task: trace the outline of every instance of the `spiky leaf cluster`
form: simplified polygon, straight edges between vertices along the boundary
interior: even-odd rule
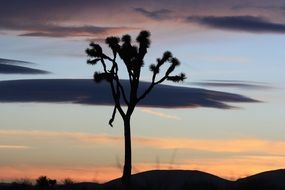
[[[109,46],[113,51],[113,53],[115,53],[119,51],[120,49],[120,44],[119,46],[120,38],[112,36],[107,38],[106,37],[105,43],[109,45]]]
[[[160,67],[166,63],[167,62],[171,63],[171,64],[168,68],[165,75],[168,76],[169,76],[170,73],[173,72],[176,67],[180,65],[180,63],[178,59],[172,56],[172,53],[170,51],[166,51],[163,55],[162,58],[158,58],[157,60],[157,64],[155,65],[156,64],[151,64],[149,68],[155,75],[159,73],[160,71]]]
[[[162,64],[168,61],[172,58],[172,53],[169,51],[165,51],[167,52],[164,52],[162,59],[160,61]]]
[[[98,44],[96,44],[92,42],[90,44],[91,48],[87,48],[86,51],[87,55],[91,57],[99,58],[102,57],[102,49],[100,45]]]
[[[124,35],[121,40],[122,40],[123,43],[119,52],[120,57],[124,60],[125,63],[129,69],[134,70],[136,64],[139,64],[137,63],[138,57],[137,59],[138,54],[138,50],[137,47],[132,45],[131,42],[131,36],[129,35]]]
[[[94,80],[97,84],[98,83],[104,80],[109,81],[109,82],[113,80],[113,75],[111,73],[107,73],[95,72],[94,75]]]
[[[151,71],[156,74],[158,74],[160,70],[158,66],[154,64],[151,64],[149,67],[150,71]]]
[[[180,63],[178,59],[174,57],[170,59],[171,64],[167,71],[166,72],[166,76],[167,76],[174,71],[175,68],[180,65]]]
[[[181,82],[185,80],[186,79],[186,75],[183,73],[179,73],[181,74],[173,76],[169,76],[168,75],[167,80],[174,82]]]
[[[150,34],[148,31],[141,31],[137,38],[136,39],[137,42],[141,44],[141,46],[143,46],[145,48],[149,48],[150,44],[150,38],[149,40]]]

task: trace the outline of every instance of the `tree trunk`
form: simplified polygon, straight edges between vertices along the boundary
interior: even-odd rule
[[[124,119],[124,131],[125,149],[125,159],[122,179],[123,183],[128,184],[129,184],[131,176],[132,165],[132,161],[131,144],[131,138],[130,121],[130,117],[128,117]]]

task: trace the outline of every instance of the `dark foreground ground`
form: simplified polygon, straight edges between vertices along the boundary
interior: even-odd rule
[[[210,174],[199,171],[177,170],[156,170],[139,173],[132,176],[132,182],[129,189],[132,190],[285,190],[285,172],[284,168],[279,170],[269,171],[233,181],[226,180]],[[121,183],[120,179],[116,179],[104,184],[90,183],[87,182],[70,184],[49,186],[50,187],[41,187],[23,183],[4,183],[0,184],[0,190],[54,190],[123,190],[127,189]]]

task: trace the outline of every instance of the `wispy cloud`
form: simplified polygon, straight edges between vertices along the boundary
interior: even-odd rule
[[[19,60],[10,59],[0,58],[0,62],[1,64],[5,64],[20,65],[24,65],[29,64],[27,65],[33,64],[35,63],[25,61]]]
[[[48,25],[40,29],[31,28],[28,32],[20,34],[20,36],[50,37],[92,37],[97,35],[98,36],[107,36],[112,34],[116,34],[129,31],[134,30],[134,28],[122,27],[108,27],[88,26],[52,26]]]
[[[30,146],[16,145],[8,145],[0,144],[0,151],[1,149],[4,150],[2,149],[6,150],[21,149],[30,149],[31,147]]]
[[[285,155],[280,154],[285,151],[285,141],[268,140],[253,138],[229,139],[201,139],[185,138],[155,137],[134,137],[133,140],[134,144],[141,146],[144,146],[161,149],[184,149],[204,151],[213,152],[217,152],[240,153],[251,156],[255,154],[259,156],[263,154],[270,156],[277,155],[285,157]],[[5,130],[1,129],[0,132],[0,136],[18,137],[41,138],[51,138],[70,139],[82,142],[98,144],[98,143],[111,144],[121,142],[123,141],[122,137],[118,136],[103,134],[94,134],[78,132],[56,131],[49,131],[27,130]]]
[[[126,27],[108,27],[88,25],[75,26],[73,25],[63,25],[51,23],[39,22],[30,23],[26,22],[21,23],[17,22],[8,21],[4,21],[0,19],[0,30],[9,30],[18,31],[20,36],[27,36],[54,37],[84,37],[105,36],[129,31],[134,30],[134,28]]]
[[[247,58],[242,56],[232,55],[216,55],[212,56],[203,54],[192,54],[188,57],[192,60],[197,60],[205,62],[205,61],[208,62],[225,63],[228,64],[247,64],[251,62],[252,61]]]
[[[216,140],[200,139],[178,138],[180,139],[172,138],[136,138],[135,142],[147,146],[159,148],[164,149],[188,149],[195,150],[212,152],[229,153],[233,154],[234,153],[241,153],[245,155],[249,155],[254,154],[260,155],[260,153],[264,153],[266,155],[282,155],[284,158],[285,156],[279,153],[283,152],[285,143],[284,141],[272,141],[252,138],[232,139],[222,139]]]
[[[98,142],[96,143],[116,142],[121,141],[121,138],[117,136],[106,135],[104,134],[97,135],[85,133],[78,132],[56,131],[49,131],[29,130],[0,130],[0,136],[20,137],[39,138],[60,138],[78,140],[84,142]]]
[[[182,119],[174,115],[171,115],[156,111],[153,110],[148,108],[144,108],[140,110],[145,113],[146,113],[159,117],[167,119],[177,120],[181,120]]]
[[[262,10],[273,11],[271,10],[276,11],[282,11],[284,10],[284,6],[280,5],[275,5],[269,4],[265,5],[264,3],[264,5],[248,3],[244,3],[242,4],[238,4],[231,7],[231,9],[235,11],[238,10],[238,11],[241,10],[247,10],[251,9]]]
[[[232,88],[236,88],[250,90],[260,90],[269,89],[274,88],[265,83],[259,83],[247,81],[243,81],[227,80],[206,80],[208,81],[196,82],[192,82],[186,83],[190,85],[202,86],[215,87]]]
[[[190,16],[185,19],[189,22],[193,22],[202,25],[212,28],[221,29],[223,30],[240,31],[258,33],[285,33],[285,24],[272,22],[266,19],[261,17],[251,16]]]
[[[162,9],[150,11],[143,8],[134,8],[134,11],[141,14],[146,17],[156,20],[162,20],[169,19],[171,16],[172,11],[168,9]]]

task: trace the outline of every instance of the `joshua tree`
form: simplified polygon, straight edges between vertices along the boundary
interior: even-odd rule
[[[109,121],[109,125],[113,126],[112,124],[118,111],[124,122],[125,160],[122,179],[126,184],[130,180],[132,164],[131,143],[131,137],[130,122],[132,114],[137,104],[148,95],[155,86],[167,80],[175,82],[183,81],[186,78],[184,73],[177,75],[170,75],[180,63],[178,59],[172,56],[171,52],[167,51],[163,54],[162,58],[158,58],[156,64],[151,64],[149,68],[152,73],[152,77],[151,82],[142,94],[138,94],[138,90],[140,82],[141,70],[144,64],[144,58],[150,45],[150,33],[147,31],[141,31],[136,39],[138,46],[132,45],[130,34],[124,35],[121,39],[117,37],[108,37],[105,41],[111,49],[113,55],[110,57],[103,53],[101,46],[92,42],[91,41],[90,46],[86,51],[87,55],[91,58],[87,60],[88,64],[94,65],[98,63],[102,65],[103,72],[95,72],[94,77],[95,82],[99,82],[104,80],[108,82],[110,85],[114,102],[114,107],[111,119]],[[118,56],[122,59],[128,73],[129,87],[128,92],[122,84],[118,75],[119,66],[116,60]],[[158,76],[161,69],[167,62],[170,65],[164,66],[164,72],[162,75]],[[126,108],[122,108],[123,104]]]

